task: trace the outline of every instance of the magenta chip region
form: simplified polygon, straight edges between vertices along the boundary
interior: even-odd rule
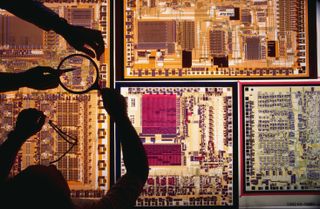
[[[181,151],[181,144],[144,144],[144,147],[146,151],[148,157],[148,161],[150,166],[164,166],[181,165],[182,152]]]
[[[128,117],[140,138],[147,153],[149,165],[149,176],[141,194],[135,205],[141,207],[190,206],[226,206],[234,205],[233,170],[233,129],[238,126],[233,124],[233,92],[231,87],[199,86],[195,83],[190,86],[171,86],[168,81],[169,88],[159,83],[160,86],[143,86],[146,84],[133,83],[133,86],[121,87],[121,93],[126,99],[128,106]],[[122,160],[121,167],[121,174],[126,173]]]
[[[176,95],[158,94],[147,94],[142,96],[142,134],[159,134],[172,135],[176,134],[176,129],[177,125],[176,118]]]

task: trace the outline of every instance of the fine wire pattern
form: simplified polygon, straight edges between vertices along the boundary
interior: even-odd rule
[[[63,139],[64,140],[70,144],[71,144],[71,145],[68,150],[64,151],[66,152],[64,153],[58,158],[50,162],[49,164],[53,164],[59,161],[60,160],[67,154],[71,151],[73,147],[77,145],[78,141],[77,138],[71,136],[64,132],[56,125],[51,121],[53,120],[49,120],[48,124],[60,135]],[[69,138],[74,141],[69,141],[69,139],[67,138]]]

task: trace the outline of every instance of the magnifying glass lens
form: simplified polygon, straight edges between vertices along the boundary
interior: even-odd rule
[[[97,72],[95,63],[94,63],[89,59],[83,56],[79,55],[74,55],[76,56],[71,56],[65,59],[61,62],[59,66],[59,70],[63,71],[63,73],[61,73],[60,80],[62,86],[68,90],[72,92],[77,92],[79,93],[84,92],[91,88],[94,84],[97,79]],[[72,69],[73,70],[68,70],[68,69]]]

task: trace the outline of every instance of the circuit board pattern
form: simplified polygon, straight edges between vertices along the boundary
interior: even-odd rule
[[[16,93],[11,92],[1,94],[0,114],[4,116],[0,118],[2,126],[0,133],[1,137],[0,144],[6,139],[6,135],[14,126],[17,114],[24,108],[36,108],[41,110],[64,131],[78,138],[79,144],[72,149],[70,153],[55,164],[65,177],[72,191],[72,197],[88,198],[101,197],[109,188],[110,183],[109,144],[109,134],[108,117],[102,106],[102,101],[96,92],[80,96],[68,94],[61,87],[55,89],[41,92],[21,87]],[[39,65],[57,68],[61,60],[70,54],[77,53],[61,36],[52,31],[44,31],[29,23],[22,20],[3,10],[0,10],[0,24],[1,30],[0,37],[0,72],[19,72]],[[80,4],[76,0],[62,1],[41,0],[44,4],[65,19],[71,24],[94,29],[101,30],[105,43],[105,52],[97,63],[99,68],[103,87],[109,85],[109,15],[109,1],[85,1]],[[13,176],[30,165],[37,164],[46,164],[61,156],[70,146],[58,136],[49,125],[45,125],[41,132],[27,142],[20,150],[12,171]]]
[[[244,120],[244,164],[245,192],[268,192],[316,191],[320,191],[320,160],[319,156],[320,148],[320,89],[319,85],[313,86],[256,86],[244,86],[244,110],[243,114]]]
[[[124,0],[124,7],[124,75],[125,79],[149,78],[153,79],[162,78],[261,78],[284,77],[305,77],[309,76],[308,31],[308,6],[307,0],[238,0],[218,1],[196,0],[185,1],[169,0]]]
[[[149,176],[142,193],[138,199],[136,205],[141,206],[228,206],[234,205],[233,194],[233,126],[232,87],[127,87],[123,86],[120,93],[126,97],[128,104],[128,115],[143,143],[148,156],[150,171]],[[122,161],[122,174],[126,171]]]

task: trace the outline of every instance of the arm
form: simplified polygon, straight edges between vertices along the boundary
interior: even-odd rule
[[[125,99],[122,95],[118,93],[114,90],[108,89],[103,89],[102,94],[104,106],[107,111],[115,122],[116,123],[119,135],[120,143],[122,147],[123,157],[124,163],[128,174],[136,176],[140,180],[144,183],[147,179],[149,170],[147,157],[142,143],[137,133],[131,123],[128,117],[127,112],[127,107]]]
[[[0,168],[1,166],[0,175],[0,185],[2,185],[7,179],[12,166],[14,163],[17,154],[24,142],[30,137],[36,133],[41,130],[45,120],[45,117],[43,113],[35,109],[27,109],[20,112],[17,120],[15,129],[9,133],[7,139],[0,147]]]
[[[0,92],[3,92],[17,90],[22,87],[26,87],[35,89],[39,90],[43,90],[57,87],[59,84],[59,80],[55,73],[54,74],[55,70],[49,67],[38,66],[30,69],[26,71],[18,73],[4,73],[0,72]]]
[[[23,79],[20,73],[4,73],[0,72],[0,92],[2,92],[18,90],[19,88],[24,86]]]
[[[85,53],[93,57],[100,58],[104,51],[104,43],[102,35],[100,31],[86,28],[79,26],[74,26],[69,24],[65,19],[61,18],[53,11],[46,7],[41,3],[37,1],[33,0],[0,0],[0,7],[21,18],[27,21],[36,25],[46,31],[52,30],[64,37],[65,40],[73,47],[77,50]]]
[[[130,121],[128,117],[125,117],[120,120],[115,121],[118,129],[119,129],[119,137],[122,149],[123,156],[123,160],[128,174],[136,176],[141,182],[145,183],[147,179],[149,170],[147,157],[144,148],[140,139]]]
[[[7,179],[10,171],[14,163],[17,154],[23,144],[24,140],[19,137],[14,131],[13,131],[8,134],[8,138],[7,139],[0,147],[0,163],[1,167],[0,176],[0,185],[4,185],[3,184]]]
[[[101,91],[105,108],[117,125],[117,130],[122,148],[123,158],[125,166],[127,171],[108,192],[97,204],[94,209],[110,208],[117,209],[121,209],[133,207],[137,198],[140,194],[147,179],[149,171],[148,162],[146,154],[142,143],[127,115],[127,111],[125,99],[118,93],[110,89],[104,89]]]

